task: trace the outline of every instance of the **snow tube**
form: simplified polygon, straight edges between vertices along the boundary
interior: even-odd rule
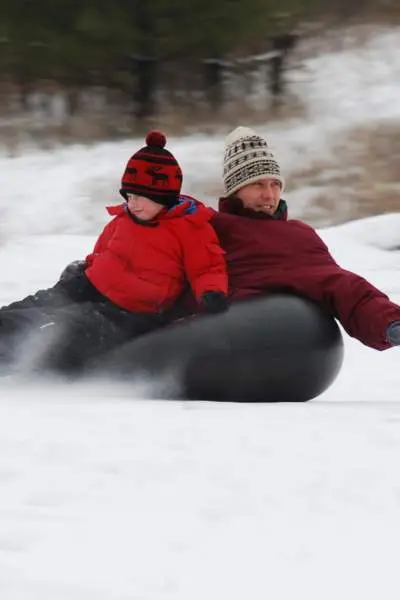
[[[98,367],[103,375],[106,371],[122,378],[132,380],[142,376],[156,383],[158,397],[199,400],[251,402],[295,402],[306,401],[316,397],[331,385],[340,371],[343,361],[343,339],[336,321],[311,301],[290,294],[275,294],[265,297],[233,304],[227,312],[218,315],[204,316],[168,327],[125,344],[104,359]]]

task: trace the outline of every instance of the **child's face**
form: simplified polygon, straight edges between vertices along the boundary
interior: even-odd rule
[[[129,211],[136,217],[141,220],[145,221],[153,219],[156,215],[162,211],[163,206],[157,203],[146,197],[130,193],[127,193],[127,203]]]

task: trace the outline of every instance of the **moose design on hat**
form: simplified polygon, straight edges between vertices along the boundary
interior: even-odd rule
[[[172,153],[165,149],[166,137],[161,131],[150,131],[145,138],[146,146],[137,151],[129,160],[122,178],[120,193],[126,200],[128,192],[146,197],[166,207],[170,208],[178,203],[183,179],[181,168]]]
[[[160,184],[162,186],[168,186],[168,182],[169,178],[168,174],[164,172],[161,172],[162,168],[163,167],[155,166],[154,167],[146,169],[146,174],[150,175],[152,179],[152,185],[156,186]]]

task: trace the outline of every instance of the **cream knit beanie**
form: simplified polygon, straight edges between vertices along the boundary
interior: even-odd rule
[[[280,167],[268,146],[267,141],[250,128],[244,127],[238,127],[226,137],[223,170],[223,177],[225,192],[225,196],[229,196],[246,185],[269,177],[279,180],[283,191],[285,183],[283,176],[281,176]]]

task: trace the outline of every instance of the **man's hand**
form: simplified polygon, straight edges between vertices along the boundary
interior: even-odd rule
[[[388,328],[387,334],[387,338],[390,343],[394,346],[400,345],[400,321],[396,321],[396,322],[391,323]]]

